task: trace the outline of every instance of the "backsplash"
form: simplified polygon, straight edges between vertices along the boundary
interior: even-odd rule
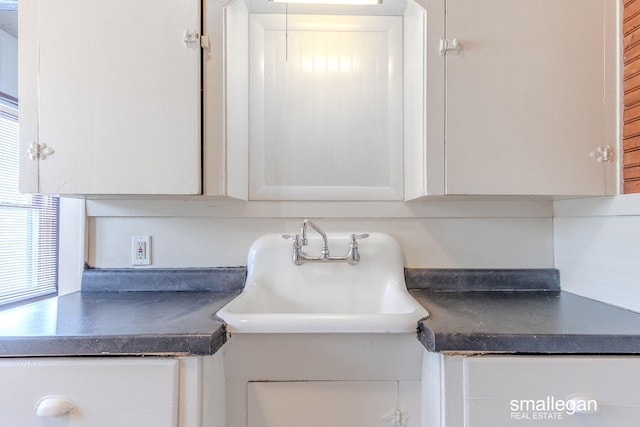
[[[226,292],[241,291],[244,287],[247,271],[246,267],[193,268],[179,269],[97,269],[87,266],[83,272],[81,288],[83,292],[137,292],[160,291],[183,292]]]
[[[253,204],[238,204],[219,202],[121,202],[89,201],[88,205],[89,223],[89,265],[100,268],[131,268],[130,240],[132,235],[152,235],[152,268],[216,267],[245,265],[249,247],[254,240],[266,233],[298,233],[302,219],[308,215],[330,234],[379,231],[391,235],[401,244],[407,268],[553,268],[553,226],[549,201],[532,201],[448,202],[433,201],[418,203],[353,205],[348,203],[322,204],[315,206],[311,203]],[[331,249],[339,252],[344,248]],[[317,212],[315,216],[307,214]]]
[[[544,291],[559,292],[560,288],[559,272],[555,269],[457,269],[405,269],[405,279],[407,288],[428,290],[438,292],[481,292],[494,291],[498,292],[525,291],[533,291],[537,292]]]

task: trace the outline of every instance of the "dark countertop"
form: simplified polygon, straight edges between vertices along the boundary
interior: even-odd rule
[[[83,279],[83,291],[0,311],[0,357],[77,355],[82,356],[109,355],[212,355],[227,341],[223,323],[214,314],[241,291],[247,271],[243,267],[220,269],[150,270],[87,270]],[[561,291],[557,270],[462,270],[406,269],[406,279],[410,294],[429,311],[429,317],[418,323],[418,338],[428,350],[437,352],[486,353],[640,354],[640,314]]]
[[[23,356],[57,356],[65,355],[84,356],[107,355],[212,355],[226,342],[226,332],[223,322],[215,317],[215,313],[239,293],[238,283],[242,284],[246,269],[212,269],[166,270],[166,280],[158,280],[158,270],[141,271],[89,270],[83,278],[83,291],[0,311],[0,357]],[[113,291],[109,277],[115,275],[120,279],[129,273],[134,280],[123,280],[127,285],[120,288],[125,291]],[[150,282],[161,291],[149,291]],[[110,285],[102,288],[99,283],[106,283]],[[200,285],[196,286],[187,285],[195,282]]]
[[[640,314],[566,292],[561,291],[558,283],[543,287],[526,285],[516,280],[503,282],[510,284],[491,289],[491,283],[483,280],[454,281],[454,286],[447,288],[439,278],[429,285],[429,279],[421,276],[419,281],[412,281],[408,275],[407,280],[411,295],[429,311],[429,317],[419,322],[418,335],[420,340],[428,350],[436,352],[475,353],[493,352],[508,353],[582,354],[640,354]],[[474,284],[466,288],[461,283]]]
[[[72,294],[48,299],[0,312],[0,356],[105,355],[142,355],[213,354],[226,342],[226,332],[222,322],[214,318],[214,313],[233,298],[238,293],[188,292],[120,292],[90,293],[77,292]]]

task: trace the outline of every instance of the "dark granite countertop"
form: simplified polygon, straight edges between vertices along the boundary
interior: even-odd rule
[[[83,291],[0,311],[0,357],[75,355],[79,356],[112,355],[203,355],[215,353],[227,339],[223,323],[214,316],[218,310],[241,292],[247,269],[241,268],[167,270],[87,270],[83,278]],[[462,270],[406,269],[406,279],[410,294],[429,311],[429,317],[418,323],[418,338],[428,350],[437,352],[486,353],[640,354],[640,314],[561,291],[557,270]]]
[[[226,342],[226,333],[223,322],[214,316],[217,311],[239,293],[238,283],[243,284],[246,269],[187,270],[183,271],[173,270],[165,271],[166,280],[159,278],[157,270],[146,273],[135,270],[124,272],[113,270],[88,270],[83,278],[83,291],[0,311],[0,357],[21,356],[49,356],[68,355],[81,356],[104,355],[202,355],[213,354]],[[124,274],[134,274],[129,280],[122,280]],[[113,287],[113,283],[123,283],[120,288]],[[115,274],[118,280],[109,280]],[[162,291],[150,291],[152,287]]]
[[[559,290],[559,279],[553,270],[530,271],[518,270],[500,272],[485,270],[457,270],[449,276],[446,270],[417,270],[407,273],[407,282],[411,295],[429,311],[429,317],[419,322],[419,339],[428,350],[437,352],[476,353],[492,352],[509,353],[583,354],[640,354],[640,314]],[[536,275],[538,280],[532,280],[531,274]]]

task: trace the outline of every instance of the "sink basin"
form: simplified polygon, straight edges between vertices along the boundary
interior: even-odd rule
[[[428,315],[427,311],[410,296],[406,288],[402,253],[398,244],[392,237],[381,233],[371,233],[368,238],[359,242],[360,261],[356,266],[345,263],[308,263],[298,266],[292,262],[292,242],[284,239],[279,235],[266,235],[255,241],[250,249],[248,257],[248,273],[244,291],[216,314],[227,323],[229,332],[268,333],[387,333],[415,332],[418,320]],[[347,252],[350,240],[348,236],[329,234],[329,247],[332,256],[341,256]],[[316,255],[320,253],[321,239],[309,236],[309,245],[304,247],[306,253]]]

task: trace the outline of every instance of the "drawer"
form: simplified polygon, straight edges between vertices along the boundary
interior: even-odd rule
[[[636,426],[640,410],[640,358],[634,357],[540,356],[486,356],[465,358],[463,368],[466,386],[464,392],[465,427],[474,427],[519,425],[519,422],[537,422],[541,425],[560,426],[614,426],[619,427]]]
[[[86,426],[97,427],[177,427],[179,382],[179,361],[172,359],[135,358],[29,358],[29,359],[0,359],[0,426],[7,427],[55,426],[76,427]]]

